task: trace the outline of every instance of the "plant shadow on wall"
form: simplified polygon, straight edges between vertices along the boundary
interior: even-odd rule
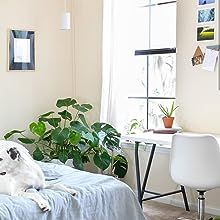
[[[126,158],[118,152],[121,152],[120,141],[120,135],[114,127],[106,123],[97,122],[89,126],[86,120],[85,113],[89,112],[93,107],[89,104],[79,104],[75,99],[69,98],[56,100],[56,106],[59,110],[58,112],[52,111],[43,114],[38,117],[38,121],[30,123],[28,131],[22,130],[13,130],[5,134],[4,138],[7,140],[15,135],[18,141],[24,144],[34,145],[33,159],[40,161],[42,160],[49,161],[53,159],[57,159],[64,163],[69,159],[72,159],[74,167],[83,171],[85,163],[90,162],[90,158],[93,158],[94,164],[103,171],[108,169],[111,175],[122,178],[126,175],[128,168],[128,163]],[[72,111],[76,112],[73,115]]]

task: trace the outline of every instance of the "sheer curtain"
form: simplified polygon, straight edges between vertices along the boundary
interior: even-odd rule
[[[129,111],[128,106],[128,98],[129,88],[131,84],[131,74],[133,73],[134,51],[134,39],[135,25],[134,21],[135,15],[135,0],[104,0],[103,21],[103,58],[102,81],[101,119],[101,121],[107,122],[116,127],[119,131],[123,131],[124,129],[126,118],[126,113]]]

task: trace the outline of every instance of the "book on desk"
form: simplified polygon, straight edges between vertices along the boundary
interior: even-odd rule
[[[162,134],[170,134],[181,133],[183,131],[182,128],[160,128],[156,129],[153,129],[153,133]]]

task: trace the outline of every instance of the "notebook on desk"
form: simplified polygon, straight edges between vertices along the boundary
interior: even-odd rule
[[[160,129],[155,129],[154,128],[153,133],[162,134],[172,134],[179,133],[183,131],[182,128],[158,128]]]

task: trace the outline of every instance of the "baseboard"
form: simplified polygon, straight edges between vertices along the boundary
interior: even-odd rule
[[[171,197],[163,197],[161,198],[156,199],[153,201],[157,201],[162,203],[171,205],[179,207],[184,208],[184,206],[183,201],[175,199],[174,199]],[[206,212],[212,215],[216,216],[220,216],[220,209],[218,209],[206,206]],[[196,212],[197,208],[197,204],[189,203],[190,208],[191,210],[195,210]],[[145,193],[145,195],[146,197],[151,196],[153,195],[149,193]]]

